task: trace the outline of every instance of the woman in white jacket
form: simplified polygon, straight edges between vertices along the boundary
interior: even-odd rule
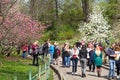
[[[79,51],[75,45],[74,45],[72,50],[71,48],[71,54],[72,66],[72,74],[76,74],[77,70],[78,59],[79,57],[78,58],[79,52]]]

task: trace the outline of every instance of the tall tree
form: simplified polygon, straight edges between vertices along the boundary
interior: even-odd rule
[[[2,7],[0,2],[0,4],[0,16],[1,14],[1,9]]]
[[[55,0],[55,4],[56,14],[56,18],[54,19],[58,20],[58,2],[59,1]]]
[[[51,21],[49,20],[55,19],[56,16],[55,11],[55,0],[30,0],[30,8],[32,16],[37,19],[46,23],[49,22]]]
[[[30,9],[30,11],[33,19],[37,18],[36,17],[36,12],[35,14],[36,7],[35,6],[36,4],[34,3],[38,0],[30,0],[30,6],[31,4]]]
[[[89,10],[89,0],[82,0],[82,5],[84,16],[84,21],[86,22],[88,18]]]

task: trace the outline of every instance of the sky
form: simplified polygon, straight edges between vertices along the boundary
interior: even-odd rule
[[[30,0],[25,0],[27,2]]]

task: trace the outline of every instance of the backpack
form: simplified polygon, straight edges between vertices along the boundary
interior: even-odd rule
[[[110,55],[107,53],[107,52],[109,48],[105,48],[104,51],[106,56]]]
[[[49,48],[49,50],[54,50],[54,46],[52,44]]]
[[[43,55],[43,46],[40,46],[39,49],[39,55]]]
[[[48,52],[48,47],[49,49],[48,43],[45,43],[42,47],[42,49],[43,53]]]
[[[36,48],[35,53],[39,55],[43,55],[43,46],[39,46],[41,47]]]
[[[37,48],[35,48],[35,54],[39,54],[39,47]]]
[[[57,55],[61,55],[59,54],[61,53],[59,48],[57,47],[55,47],[55,52]]]

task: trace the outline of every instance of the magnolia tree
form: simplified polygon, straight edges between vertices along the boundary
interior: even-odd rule
[[[89,16],[89,22],[87,23],[83,23],[85,24],[81,26],[80,24],[79,28],[80,26],[79,30],[81,33],[81,38],[86,41],[95,40],[100,40],[100,41],[104,39],[106,37],[112,36],[111,35],[110,27],[111,29],[111,27],[103,16],[102,14],[103,10],[101,10],[101,9],[98,5],[94,5],[92,11]]]
[[[1,0],[4,2],[0,3],[1,5],[1,9],[0,9],[2,19],[1,17],[0,22],[1,22],[0,25],[0,42],[2,47],[8,47],[8,48],[12,47],[16,45],[20,46],[22,44],[27,43],[32,40],[32,41],[34,40],[38,40],[42,35],[42,33],[46,27],[47,26],[42,25],[42,23],[40,23],[36,20],[32,20],[32,18],[24,14],[20,13],[19,8],[19,6],[18,6],[16,2],[15,4],[16,0],[13,5],[13,0]],[[6,8],[7,8],[9,9],[5,11]]]

